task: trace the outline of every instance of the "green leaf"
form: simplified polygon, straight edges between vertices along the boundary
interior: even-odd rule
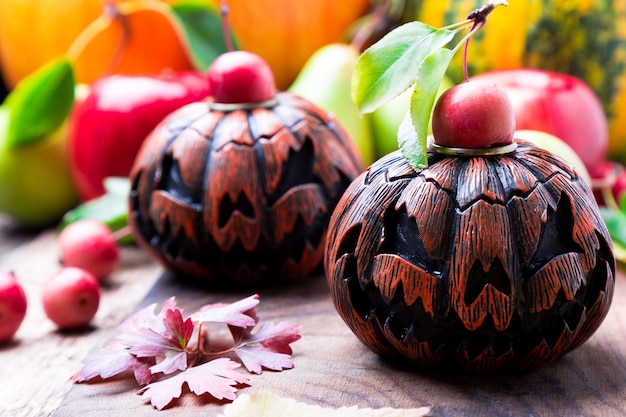
[[[424,59],[451,41],[458,30],[437,29],[420,22],[409,22],[397,28],[390,32],[361,54],[354,68],[352,79],[352,99],[359,108],[362,114],[369,113],[400,94],[415,83],[415,74]]]
[[[398,131],[398,146],[402,154],[414,170],[419,171],[428,165],[426,144],[419,141],[412,120],[410,111],[408,111],[399,126]]]
[[[425,163],[422,158],[426,158],[427,139],[429,128],[429,124],[438,91],[455,51],[449,49],[443,48],[434,52],[424,59],[417,71],[415,87],[411,97],[410,114],[412,125],[414,129],[414,140],[419,144],[416,146],[400,146],[400,137],[401,133],[399,130],[399,147],[405,157],[414,169],[418,170],[418,166],[415,166],[412,161],[419,161],[419,165],[427,165],[427,159]],[[420,148],[419,155],[412,155],[416,148]]]
[[[10,147],[30,145],[44,138],[59,128],[67,118],[74,101],[75,80],[73,69],[69,60],[63,58],[48,63],[35,72],[23,79],[7,97],[3,106],[7,106],[11,113],[6,140]]]
[[[108,226],[110,230],[116,231],[125,227],[128,225],[128,201],[130,190],[130,183],[128,178],[122,177],[111,177],[104,180],[106,192],[103,196],[86,202],[71,210],[64,215],[59,225],[59,231],[68,225],[79,220],[89,219],[98,221]],[[124,244],[132,243],[133,239],[130,234],[119,241]]]
[[[623,246],[626,246],[626,214],[618,210],[611,209],[606,207],[600,207],[600,213],[610,234],[612,239],[617,243]]]
[[[221,54],[227,52],[227,49],[222,30],[222,20],[220,11],[216,6],[205,0],[181,0],[174,3],[170,6],[176,18],[183,28],[191,54],[193,63],[198,70],[206,71],[215,58]]]

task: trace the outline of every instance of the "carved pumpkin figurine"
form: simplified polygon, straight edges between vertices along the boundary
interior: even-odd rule
[[[307,101],[289,93],[279,93],[267,100],[257,103],[227,103],[210,100],[191,104],[170,115],[148,137],[138,155],[131,173],[130,221],[137,243],[174,273],[218,283],[264,283],[294,280],[311,273],[322,262],[328,221],[335,205],[349,184],[363,169],[361,158],[353,142],[333,117]]]
[[[404,357],[424,368],[443,368],[475,372],[530,369],[548,363],[582,344],[600,325],[608,311],[613,296],[615,263],[609,236],[589,188],[562,159],[527,142],[520,142],[513,153],[487,156],[461,156],[429,151],[429,166],[419,173],[411,168],[398,150],[376,162],[352,183],[336,207],[329,226],[325,267],[333,301],[340,315],[360,340],[374,351],[388,357]]]

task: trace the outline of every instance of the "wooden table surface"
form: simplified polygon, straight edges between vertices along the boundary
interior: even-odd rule
[[[192,308],[210,302],[230,302],[258,291],[262,299],[257,310],[263,321],[291,321],[302,325],[302,339],[293,344],[295,368],[281,372],[266,372],[251,376],[251,386],[240,389],[239,394],[266,391],[312,404],[334,407],[343,406],[413,408],[432,405],[431,416],[626,416],[626,273],[619,271],[613,304],[606,320],[588,342],[551,365],[525,374],[503,374],[488,376],[450,375],[412,370],[383,361],[365,347],[354,337],[334,311],[323,275],[319,274],[288,288],[212,292],[185,284],[174,278],[135,247],[124,247],[121,267],[104,286],[100,307],[92,328],[78,333],[61,333],[45,318],[40,300],[42,282],[59,268],[54,229],[35,233],[22,231],[5,218],[0,217],[0,271],[15,271],[27,294],[30,309],[12,344],[0,346],[0,416],[142,416],[146,415],[219,416],[225,405],[187,395],[170,408],[159,412],[142,401],[132,380],[119,379],[97,384],[72,384],[71,377],[78,369],[83,358],[109,341],[117,324],[138,308],[176,296],[182,307]]]

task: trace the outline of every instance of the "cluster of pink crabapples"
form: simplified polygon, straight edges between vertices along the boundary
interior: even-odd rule
[[[100,284],[118,267],[120,260],[120,251],[114,236],[106,225],[92,220],[80,220],[65,227],[58,236],[58,247],[62,268],[46,280],[42,288],[42,302],[45,314],[60,329],[66,330],[77,329],[87,326],[92,320],[97,312],[100,300]],[[22,287],[13,272],[0,273],[0,343],[11,340],[23,321],[27,311],[27,299]]]

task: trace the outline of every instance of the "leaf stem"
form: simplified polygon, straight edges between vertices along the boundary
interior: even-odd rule
[[[459,30],[464,28],[472,24],[473,24],[474,20],[472,19],[466,19],[466,20],[459,22],[453,23],[449,25],[440,28],[440,30],[458,31]]]

